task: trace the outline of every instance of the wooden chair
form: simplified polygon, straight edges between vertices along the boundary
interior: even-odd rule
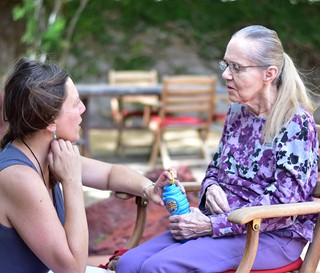
[[[173,167],[175,162],[170,154],[170,142],[166,138],[166,133],[171,132],[175,133],[183,130],[196,132],[199,139],[198,148],[200,152],[197,158],[194,158],[195,153],[191,154],[191,159],[186,160],[186,153],[178,160],[179,164],[186,163],[189,165],[202,164],[208,164],[210,161],[210,152],[207,144],[208,136],[212,123],[212,118],[214,110],[214,104],[216,89],[216,78],[213,76],[191,75],[182,75],[178,76],[165,76],[163,79],[163,87],[159,111],[159,115],[152,116],[149,127],[154,133],[154,138],[152,150],[149,162],[150,169],[154,169],[160,152],[163,168]],[[179,136],[179,143],[188,142],[188,147],[194,140],[187,140],[187,135]]]
[[[234,211],[229,215],[228,220],[233,223],[241,225],[246,225],[247,229],[247,238],[244,253],[240,264],[237,270],[230,270],[220,273],[284,273],[288,272],[311,273],[315,273],[319,263],[320,257],[320,169],[320,160],[318,166],[319,177],[315,188],[313,192],[314,201],[297,203],[270,205],[251,207],[241,208]],[[259,241],[260,224],[263,219],[281,217],[297,216],[308,214],[318,214],[318,219],[314,229],[314,237],[312,242],[307,247],[307,251],[303,260],[300,258],[290,264],[280,268],[268,270],[251,270],[253,264],[255,259]],[[145,225],[147,204],[145,199],[143,202],[137,202],[137,215],[134,232],[129,242],[125,247],[130,248],[137,246],[142,236]],[[184,182],[184,186],[187,192],[199,192],[201,187],[201,182]],[[124,200],[133,197],[124,193],[116,193],[116,196]],[[111,270],[115,269],[119,256],[108,265]],[[317,124],[318,137],[320,143],[320,126]],[[139,200],[144,200],[140,197],[135,197]]]
[[[118,129],[118,134],[116,148],[116,152],[119,153],[123,152],[122,134],[123,130],[132,129],[147,129],[152,109],[158,102],[158,96],[154,95],[146,96],[125,95],[120,98],[112,97],[111,100],[111,105],[112,117]],[[141,70],[110,70],[108,76],[109,84],[121,86],[149,86],[158,84],[158,74],[156,70],[151,70],[147,71]],[[138,124],[134,124],[133,119],[138,117],[139,121]],[[128,124],[130,120],[132,124]]]
[[[316,200],[311,202],[272,205],[253,207],[247,207],[236,210],[229,215],[228,220],[233,223],[247,226],[247,240],[242,260],[237,270],[229,270],[221,273],[282,273],[299,271],[299,273],[312,273],[316,272],[320,257],[320,201]],[[318,214],[318,220],[314,230],[314,237],[313,242],[309,244],[304,260],[301,258],[286,266],[280,268],[268,270],[251,270],[252,266],[254,262],[258,245],[260,224],[262,219],[280,217],[294,216],[308,214],[312,214],[314,213]],[[124,248],[129,249],[138,245],[144,230],[146,218],[147,201],[137,197],[137,216],[134,231],[130,239]],[[200,190],[201,184],[200,182],[187,182],[183,184],[187,192],[196,192]],[[313,196],[316,198],[320,198],[320,180],[318,180],[317,185],[314,191]],[[109,270],[115,270],[119,257],[119,256],[109,263]],[[124,193],[117,193],[118,197],[124,200],[133,197]]]

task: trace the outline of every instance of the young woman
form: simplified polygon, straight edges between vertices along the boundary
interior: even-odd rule
[[[163,187],[171,181],[171,174],[167,171],[163,172],[155,184],[135,171],[120,165],[113,165],[81,156],[77,147],[73,143],[79,140],[81,116],[85,109],[73,82],[66,72],[54,64],[42,63],[24,58],[18,60],[10,72],[5,85],[4,104],[4,117],[8,124],[8,130],[1,142],[0,161],[0,237],[0,272],[29,273],[42,273],[51,270],[56,273],[76,273],[85,272],[88,250],[88,230],[85,211],[82,185],[104,190],[122,191],[146,197],[160,205],[164,205],[161,199]]]

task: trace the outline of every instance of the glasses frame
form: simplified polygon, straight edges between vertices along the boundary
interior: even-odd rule
[[[241,69],[252,68],[265,68],[271,66],[269,65],[263,65],[257,66],[259,65],[253,66],[254,65],[243,66],[239,64],[232,62],[228,62],[224,60],[220,60],[222,61],[219,61],[219,67],[223,72],[229,67],[230,70],[232,74],[237,74],[241,72],[243,70]]]

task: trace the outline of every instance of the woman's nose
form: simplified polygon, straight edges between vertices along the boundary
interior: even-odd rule
[[[86,110],[86,108],[83,102],[81,100],[80,112],[81,114],[85,112]]]
[[[229,80],[232,79],[232,74],[228,66],[223,72],[222,74],[222,78],[225,80]]]

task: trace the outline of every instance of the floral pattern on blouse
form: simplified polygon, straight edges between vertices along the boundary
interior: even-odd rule
[[[242,207],[257,206],[274,204],[304,202],[313,200],[311,194],[315,186],[318,175],[318,143],[316,126],[312,115],[300,107],[288,124],[284,126],[271,144],[261,142],[262,130],[266,119],[256,116],[248,110],[247,106],[239,104],[232,104],[228,112],[221,140],[212,161],[207,168],[205,177],[202,182],[199,207],[201,211],[210,217],[212,224],[214,237],[246,233],[245,225],[237,225],[229,222],[227,218],[231,211]],[[280,218],[264,219],[261,224],[261,232],[288,229],[290,236],[302,237],[310,241],[312,240],[312,229],[315,223],[315,215]],[[211,215],[205,208],[205,189],[212,184],[218,184],[226,193],[231,210],[227,213]]]

